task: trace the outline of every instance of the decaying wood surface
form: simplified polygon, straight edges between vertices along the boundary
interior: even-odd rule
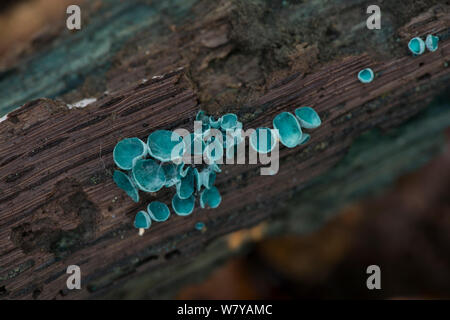
[[[153,52],[161,73],[148,76],[144,67],[130,67],[142,58],[139,52],[115,71],[107,85],[109,91],[84,109],[68,109],[65,103],[49,99],[40,99],[29,102],[7,116],[0,126],[0,294],[5,298],[71,299],[100,297],[124,284],[145,274],[154,275],[155,288],[161,289],[171,274],[165,269],[195,260],[210,242],[234,230],[252,226],[269,218],[276,218],[282,203],[294,199],[309,188],[311,181],[332,169],[344,156],[354,140],[363,133],[374,128],[386,130],[398,127],[425,109],[437,95],[448,89],[450,52],[449,28],[450,14],[448,7],[441,6],[417,17],[398,31],[404,44],[414,35],[441,34],[439,51],[414,58],[405,53],[402,57],[375,60],[367,54],[337,58],[313,72],[285,74],[260,96],[252,95],[244,106],[233,109],[244,122],[244,129],[270,125],[274,116],[281,111],[292,111],[300,105],[314,106],[323,120],[323,125],[312,132],[312,140],[304,146],[292,149],[280,148],[280,172],[274,176],[260,176],[258,165],[228,165],[218,177],[217,185],[223,196],[223,203],[216,210],[201,210],[198,205],[190,217],[172,216],[167,222],[154,225],[140,238],[132,225],[134,214],[155,199],[169,203],[174,191],[166,189],[151,195],[143,195],[139,204],[133,203],[113,182],[111,176],[113,170],[112,149],[121,138],[136,136],[144,139],[154,130],[183,128],[192,129],[192,123],[202,101],[215,94],[214,88],[204,91],[201,83],[192,81],[193,67],[201,68],[219,56],[226,56],[232,48],[227,42],[228,25],[216,17],[207,26],[215,25],[209,32],[197,26],[174,36],[187,47],[200,43],[215,50],[200,63],[194,57],[176,52],[160,58],[160,52]],[[82,268],[82,290],[67,291],[66,286],[66,267],[73,263]],[[370,85],[363,85],[356,78],[357,71],[369,66],[376,72],[376,78]],[[194,230],[194,223],[204,221],[208,229],[204,233]],[[222,109],[212,108],[218,114]]]

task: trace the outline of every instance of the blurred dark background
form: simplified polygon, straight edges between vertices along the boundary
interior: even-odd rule
[[[446,150],[418,171],[402,177],[388,190],[382,194],[347,207],[318,232],[303,236],[284,236],[259,240],[258,226],[249,231],[240,231],[229,236],[230,246],[246,241],[251,242],[246,254],[232,259],[208,276],[205,281],[184,288],[179,292],[178,299],[232,299],[339,298],[428,299],[450,299],[450,130],[446,131]],[[368,276],[365,269],[373,263],[381,268],[381,290],[367,290],[366,283]]]

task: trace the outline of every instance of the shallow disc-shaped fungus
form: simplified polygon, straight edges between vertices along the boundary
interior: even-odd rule
[[[289,148],[293,148],[297,146],[301,141],[302,137],[302,133],[299,122],[295,116],[288,112],[282,112],[275,117],[273,121],[273,127],[278,130],[278,133],[280,141],[283,145]]]
[[[431,35],[428,35],[425,41],[426,46],[429,51],[432,52],[436,51],[438,48],[439,37]]]
[[[195,229],[199,231],[201,231],[205,228],[205,224],[202,222],[197,222],[195,225]]]
[[[374,77],[374,73],[372,69],[368,68],[361,70],[358,74],[358,78],[361,83],[369,83],[373,81]]]
[[[313,129],[319,127],[321,124],[321,120],[319,116],[315,110],[313,108],[309,107],[300,107],[295,110],[295,115],[299,121],[302,128]]]
[[[235,129],[238,124],[238,120],[236,115],[232,113],[228,113],[228,114],[223,115],[220,120],[220,127],[224,130]]]
[[[136,161],[133,167],[132,172],[133,178],[136,183],[137,187],[143,191],[148,192],[156,192],[160,190],[164,186],[166,179],[164,171],[160,165],[151,159],[141,159]]]
[[[200,195],[200,204],[203,209],[207,206],[208,206],[213,209],[218,207],[220,205],[221,201],[221,196],[217,188],[213,186],[213,187],[209,189],[205,189]]]
[[[127,138],[118,142],[115,147],[113,151],[113,159],[117,166],[121,169],[127,170],[131,170],[134,162],[137,159],[143,158],[147,153],[147,147],[144,142],[137,138]]]
[[[139,202],[139,194],[137,189],[132,180],[128,175],[120,171],[116,170],[115,170],[113,175],[113,179],[117,186],[126,192],[128,196],[130,196],[135,203]]]
[[[166,204],[158,201],[152,201],[147,207],[148,214],[150,215],[151,219],[157,222],[161,222],[165,221],[169,218],[170,214],[170,210]]]
[[[139,211],[136,215],[135,217],[134,224],[135,227],[141,229],[148,229],[151,225],[151,221],[150,217],[148,213],[144,211]]]
[[[408,46],[409,50],[415,55],[421,55],[425,50],[425,43],[420,37],[417,37],[413,38],[409,41]]]
[[[191,196],[187,199],[180,199],[178,195],[176,193],[172,199],[172,205],[173,209],[177,215],[181,216],[185,216],[190,215],[193,211],[195,203],[195,199],[193,195]]]
[[[275,135],[270,128],[257,128],[250,136],[249,140],[252,148],[259,153],[265,154],[270,152],[274,149],[277,142]]]
[[[190,197],[194,192],[194,185],[195,181],[194,170],[190,167],[189,166],[186,174],[185,177],[182,177],[176,186],[178,196],[182,199],[186,199]]]
[[[150,134],[147,141],[147,145],[151,156],[160,161],[165,162],[176,160],[182,157],[186,149],[184,141],[182,137],[176,133],[168,130],[157,130]]]

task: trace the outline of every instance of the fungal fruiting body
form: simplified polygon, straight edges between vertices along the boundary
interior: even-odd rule
[[[363,83],[369,83],[373,81],[374,77],[374,73],[372,69],[368,68],[361,70],[358,74],[358,79]]]
[[[169,218],[170,214],[170,211],[167,205],[161,202],[157,201],[153,201],[148,205],[147,210],[148,213],[152,220],[156,221],[157,222],[161,222],[165,221]]]
[[[205,226],[206,225],[202,222],[197,222],[195,225],[195,229],[199,231],[200,231],[204,230]]]
[[[427,36],[425,42],[426,48],[431,52],[433,52],[437,50],[438,48],[439,37],[435,36],[430,34],[430,35]]]
[[[321,120],[319,116],[315,110],[313,108],[309,107],[300,107],[295,110],[295,116],[296,116],[300,123],[301,127],[308,129],[314,129],[320,126],[321,124]]]
[[[117,185],[127,193],[127,195],[131,197],[134,202],[139,202],[139,194],[134,183],[130,177],[124,173],[118,170],[115,170],[113,175],[113,179],[116,184]]]
[[[156,159],[162,162],[174,161],[181,158],[184,153],[186,147],[184,142],[181,136],[174,132],[166,130],[157,130],[150,134],[148,138],[147,143],[150,155]]]
[[[288,112],[282,112],[275,117],[273,121],[274,128],[278,130],[278,133],[280,141],[283,145],[289,148],[293,148],[297,146],[301,142],[302,136],[302,131],[299,122],[295,116]]]
[[[151,220],[149,214],[145,211],[140,211],[136,214],[134,222],[134,227],[139,229],[139,235],[143,235],[144,231],[145,230],[150,228],[151,224]]]
[[[131,170],[133,166],[133,162],[137,159],[143,158],[147,153],[147,148],[144,142],[137,138],[128,138],[120,141],[114,148],[113,153],[114,160],[117,166],[121,169],[127,170]]]
[[[195,128],[194,132],[182,137],[174,132],[166,130],[156,130],[149,135],[146,143],[137,138],[130,138],[119,141],[114,149],[113,155],[114,161],[119,168],[128,172],[116,170],[113,176],[115,183],[131,197],[134,202],[139,202],[139,191],[154,193],[165,187],[175,189],[171,202],[172,209],[179,216],[188,216],[194,212],[197,196],[201,208],[216,208],[222,203],[222,197],[218,189],[215,185],[217,174],[223,172],[218,162],[225,156],[228,157],[235,154],[239,145],[244,141],[242,129],[243,125],[235,114],[229,113],[217,119],[200,110],[197,114],[195,119],[201,122],[200,128]],[[302,127],[306,129],[314,129],[322,124],[319,115],[311,107],[300,107],[295,110],[295,115],[289,112],[282,112],[273,119],[273,128],[262,127],[255,130],[249,137],[250,146],[256,151],[261,154],[272,152],[279,141],[288,148],[293,148],[309,141],[310,135],[302,132]],[[170,218],[170,209],[166,204],[158,201],[151,201],[147,207],[147,211],[139,211],[135,216],[134,226],[139,229],[140,236],[151,226],[152,220],[156,222],[164,222]],[[204,160],[199,167],[184,163],[184,157],[187,152],[191,155],[202,155]],[[197,229],[204,229],[204,225],[197,224]]]
[[[408,46],[409,50],[415,55],[420,55],[424,53],[425,49],[425,43],[420,37],[416,37],[414,38],[413,38],[409,41]]]

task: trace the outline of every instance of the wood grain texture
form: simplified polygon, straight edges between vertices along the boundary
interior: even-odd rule
[[[135,136],[144,139],[154,130],[183,128],[190,129],[199,106],[199,96],[212,93],[192,81],[192,70],[184,62],[195,59],[185,55],[181,59],[167,55],[160,64],[162,74],[142,81],[136,68],[129,70],[126,62],[115,74],[110,74],[109,91],[86,108],[69,110],[64,103],[48,99],[33,100],[9,114],[6,120],[0,123],[0,286],[4,298],[88,298],[99,297],[132,279],[137,279],[144,274],[156,275],[154,281],[163,281],[170,275],[162,271],[175,265],[193,260],[213,240],[234,230],[254,225],[275,215],[283,202],[296,197],[308,189],[311,181],[329,171],[341,160],[354,140],[363,133],[374,128],[386,130],[398,127],[425,109],[437,95],[448,89],[450,50],[449,28],[450,14],[448,7],[441,7],[418,17],[398,31],[405,43],[412,35],[440,34],[442,39],[438,52],[413,57],[406,54],[401,57],[376,61],[367,54],[338,58],[311,73],[296,72],[271,85],[264,94],[253,98],[235,112],[244,122],[244,129],[270,125],[274,116],[281,111],[292,111],[300,105],[314,106],[323,120],[323,125],[313,132],[309,143],[296,149],[280,149],[280,172],[275,176],[259,176],[259,165],[230,165],[219,175],[216,183],[223,196],[223,203],[216,210],[201,210],[198,205],[191,217],[172,216],[167,222],[153,225],[144,237],[139,237],[132,224],[135,213],[153,199],[169,203],[174,190],[166,190],[143,196],[139,204],[133,203],[113,182],[111,176],[113,168],[112,151],[119,139]],[[83,273],[83,290],[65,291],[66,269],[69,264],[80,265]],[[209,47],[227,46],[222,32],[213,33],[182,43],[199,43]],[[370,85],[363,85],[356,78],[357,71],[370,65],[377,75]],[[205,233],[196,232],[193,224],[203,220],[209,230]],[[182,34],[186,37],[200,32],[193,28]],[[218,30],[227,30],[219,23]],[[140,51],[134,57],[139,60]]]

